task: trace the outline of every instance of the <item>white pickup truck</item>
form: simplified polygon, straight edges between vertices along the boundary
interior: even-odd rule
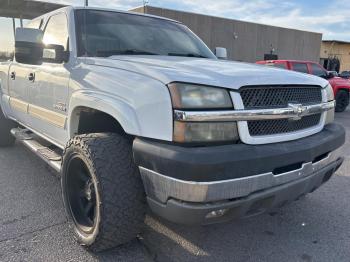
[[[61,174],[62,195],[70,223],[79,242],[93,251],[104,250],[127,242],[135,237],[142,227],[147,205],[155,214],[177,223],[190,224],[208,224],[259,214],[297,199],[315,190],[328,180],[341,165],[343,158],[338,152],[345,139],[345,130],[334,122],[334,93],[327,81],[313,76],[251,64],[225,61],[225,49],[216,48],[216,55],[193,33],[181,23],[160,17],[102,9],[66,7],[32,20],[26,28],[18,28],[16,32],[14,58],[0,63],[1,108],[0,117],[0,146],[14,145],[15,138]]]

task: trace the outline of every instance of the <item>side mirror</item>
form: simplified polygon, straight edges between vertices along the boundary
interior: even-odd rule
[[[326,76],[327,79],[331,79],[335,77],[334,73],[329,71],[327,71]]]
[[[215,50],[215,54],[218,59],[221,59],[226,60],[228,56],[227,55],[227,49],[222,47],[216,47]]]
[[[15,58],[17,62],[27,64],[39,64],[42,62],[43,52],[43,45],[42,41],[43,37],[43,31],[38,29],[24,28],[17,28],[15,38]]]
[[[67,62],[69,59],[69,52],[65,51],[65,50],[64,46],[52,44],[48,44],[50,45],[45,45],[43,49],[43,62],[52,63],[56,63],[61,64],[59,63]]]

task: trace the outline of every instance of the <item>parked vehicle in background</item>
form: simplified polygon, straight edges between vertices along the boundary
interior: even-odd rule
[[[63,199],[71,226],[79,243],[94,251],[105,250],[127,242],[136,237],[142,228],[147,204],[154,213],[173,222],[191,225],[217,223],[240,217],[250,217],[284,205],[312,192],[328,181],[344,161],[339,149],[345,142],[345,129],[334,122],[334,94],[330,85],[325,79],[284,70],[277,70],[261,66],[218,59],[226,56],[225,50],[221,48],[214,53],[182,23],[160,17],[103,9],[66,7],[33,20],[28,28],[16,28],[15,59],[0,63],[1,106],[0,117],[0,146],[9,146],[15,143],[10,133],[53,168],[60,172]]]
[[[330,76],[333,75],[335,77],[339,77],[339,75],[337,71],[328,71],[328,75]]]
[[[346,79],[350,79],[350,71],[344,71],[340,73],[339,76]]]
[[[318,76],[328,80],[332,87],[334,92],[337,104],[336,105],[336,112],[341,112],[345,111],[349,104],[350,98],[350,81],[341,77],[336,76],[332,71],[328,71],[318,64],[314,62],[307,61],[291,60],[268,60],[264,61],[259,61],[255,63],[261,64],[280,68]]]

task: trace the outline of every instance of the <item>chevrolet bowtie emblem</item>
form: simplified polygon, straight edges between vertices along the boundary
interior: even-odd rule
[[[307,107],[306,107],[301,104],[294,104],[290,103],[289,105],[288,103],[289,109],[290,107],[293,111],[295,115],[296,116],[291,119],[292,120],[300,120],[305,112],[307,111]]]

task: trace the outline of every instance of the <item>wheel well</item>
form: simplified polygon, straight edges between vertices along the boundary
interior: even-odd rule
[[[350,89],[348,88],[341,88],[337,91],[344,91],[348,92],[349,95],[350,93]]]
[[[96,133],[108,132],[121,134],[125,134],[124,130],[120,124],[115,118],[108,114],[101,111],[89,108],[84,107],[80,107],[75,109],[72,115],[71,125],[71,132],[70,132],[72,136],[79,134]]]

